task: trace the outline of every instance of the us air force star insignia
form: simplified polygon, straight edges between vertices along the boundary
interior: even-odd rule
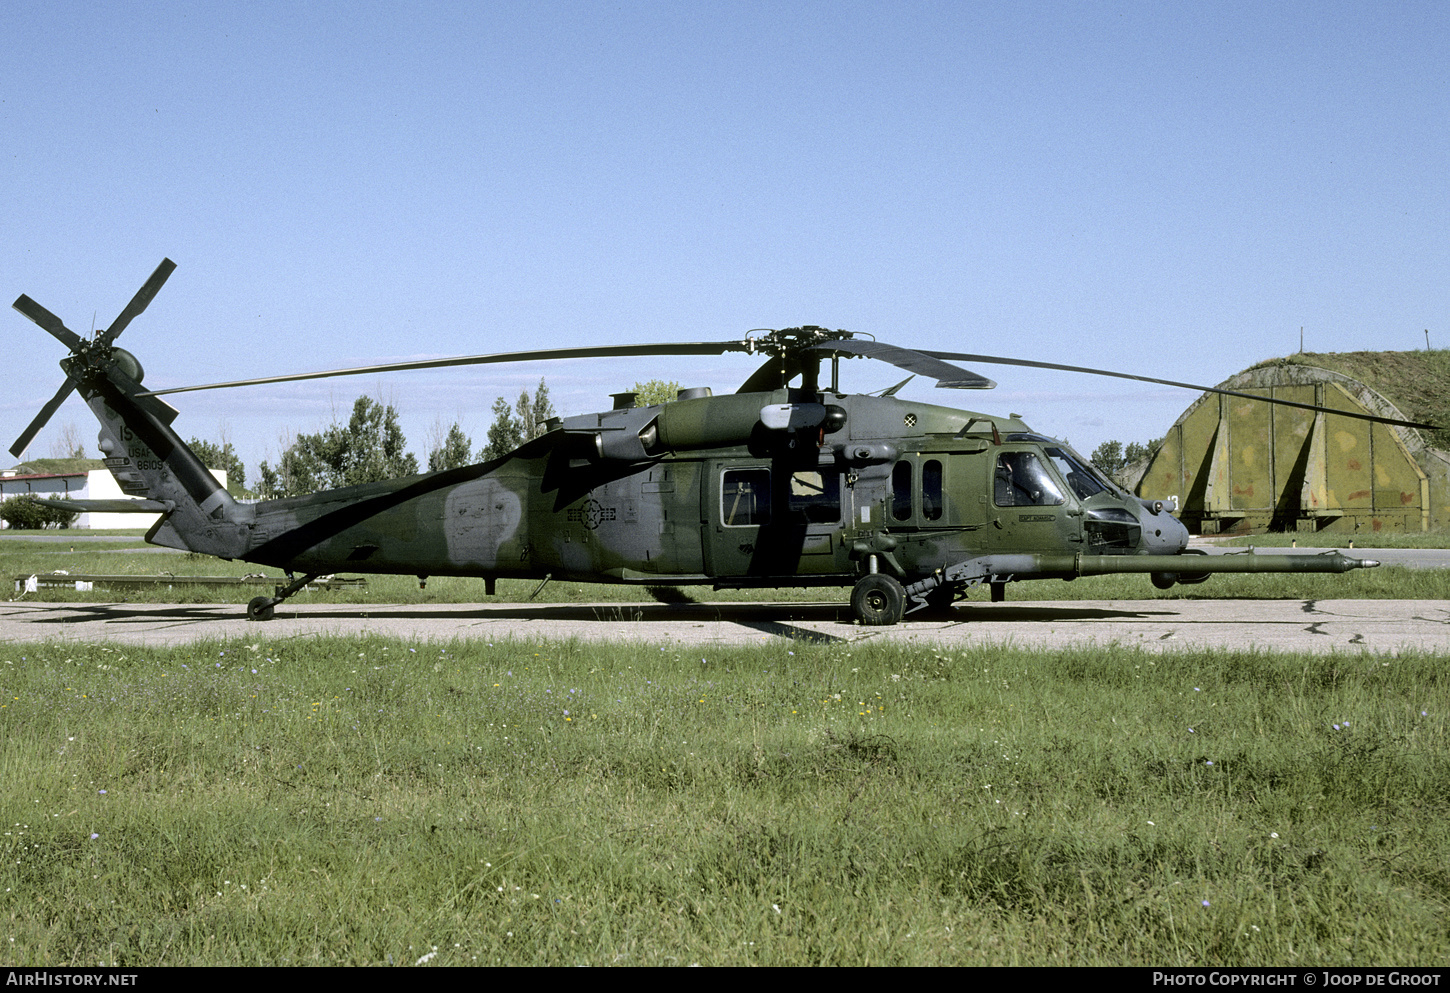
[[[603,518],[603,509],[601,504],[595,500],[591,500],[584,506],[584,526],[589,530],[594,530],[598,528]]]

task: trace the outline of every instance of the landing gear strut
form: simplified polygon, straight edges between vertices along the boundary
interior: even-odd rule
[[[279,586],[275,588],[273,597],[259,596],[252,599],[247,606],[247,618],[253,621],[267,621],[273,619],[275,606],[281,603],[304,588],[321,574],[308,574],[300,579],[296,579],[284,586]]]

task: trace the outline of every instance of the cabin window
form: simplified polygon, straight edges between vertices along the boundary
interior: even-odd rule
[[[810,523],[839,523],[841,503],[840,494],[841,478],[838,473],[824,474],[812,471],[800,471],[792,474],[788,499],[788,511],[792,521]]]
[[[937,521],[943,516],[943,464],[937,460],[929,460],[923,463],[922,472],[922,514],[926,521]]]
[[[770,519],[770,470],[766,468],[725,470],[722,477],[721,504],[721,519],[725,526],[756,526],[768,524]]]
[[[912,465],[907,461],[900,461],[894,466],[892,476],[892,517],[898,521],[907,521],[912,515],[911,487]]]
[[[1006,452],[998,456],[994,487],[994,498],[997,506],[1051,506],[1065,504],[1065,498],[1059,486],[1041,460],[1032,452]]]

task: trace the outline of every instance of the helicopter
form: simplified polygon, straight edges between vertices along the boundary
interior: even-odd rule
[[[946,610],[972,587],[987,584],[996,603],[1011,582],[1122,573],[1146,573],[1157,588],[1204,582],[1217,572],[1344,572],[1379,564],[1332,551],[1314,555],[1233,554],[1210,557],[1193,548],[1173,504],[1134,497],[1063,442],[1036,433],[1017,415],[1000,416],[898,399],[899,384],[877,394],[847,394],[838,385],[841,359],[872,358],[936,380],[941,388],[986,389],[996,384],[955,361],[1069,370],[1222,393],[1319,410],[1312,405],[1104,370],[1001,357],[914,349],[819,326],[755,331],[738,340],[558,348],[406,362],[150,391],[140,361],[114,341],[149,304],[177,266],[166,258],[109,327],[87,340],[23,293],[12,306],[67,347],[63,383],[10,449],[18,457],[71,392],[78,392],[98,419],[104,462],[130,500],[41,500],[72,512],[122,509],[161,515],[144,537],[152,544],[283,569],[290,581],[247,604],[249,620],[272,620],[276,607],[321,575],[339,572],[480,577],[489,596],[500,578],[726,588],[851,587],[851,613],[862,625],[885,625]],[[544,433],[499,458],[469,466],[255,503],[236,502],[170,427],[178,412],[161,396],[188,391],[415,369],[557,359],[732,353],[767,359],[733,395],[687,388],[671,403],[636,407],[634,394],[617,394],[608,411],[551,419]],[[1415,427],[1433,427],[1365,414],[1325,411]]]

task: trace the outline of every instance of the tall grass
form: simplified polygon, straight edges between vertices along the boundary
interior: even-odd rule
[[[170,650],[35,644],[0,647],[0,943],[12,963],[229,964],[1434,964],[1450,956],[1449,693],[1441,659],[1429,656],[1304,656],[1211,652],[1157,655],[1110,647],[1047,653],[874,644],[821,646],[766,638],[756,647],[704,651],[566,643],[411,643],[374,639],[210,643]]]

